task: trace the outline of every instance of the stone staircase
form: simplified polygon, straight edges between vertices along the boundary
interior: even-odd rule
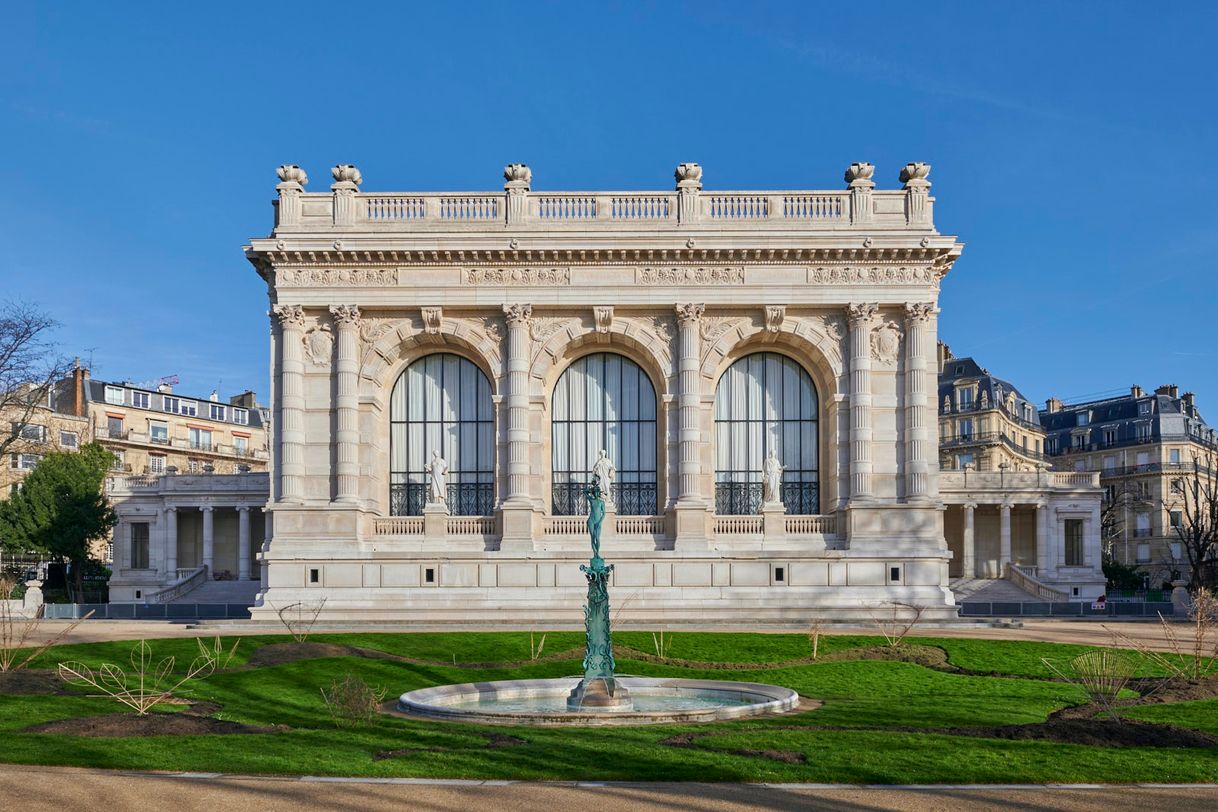
[[[957,604],[965,602],[1041,602],[1044,600],[1032,593],[1022,589],[1006,579],[963,578],[951,579],[949,586],[953,592]]]
[[[258,580],[232,580],[220,581],[210,580],[170,602],[172,603],[193,604],[243,604],[251,607],[261,584]]]

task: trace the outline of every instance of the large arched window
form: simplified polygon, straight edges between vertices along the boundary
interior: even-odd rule
[[[602,449],[617,468],[613,497],[620,515],[655,515],[657,508],[656,416],[656,394],[650,379],[634,361],[616,354],[599,353],[580,358],[564,371],[556,384],[552,413],[552,509],[554,515],[576,515],[588,512],[584,492],[590,480],[590,471]]]
[[[395,515],[421,515],[426,500],[428,476],[425,470],[433,451],[438,451],[449,465],[447,504],[452,515],[488,515],[492,512],[495,450],[492,405],[489,382],[481,370],[469,360],[449,352],[425,356],[411,364],[399,377],[392,391],[390,409],[390,514]]]
[[[743,357],[729,367],[718,383],[715,402],[716,461],[715,489],[716,512],[723,515],[756,514],[762,505],[762,464],[772,448],[784,468],[782,480],[782,499],[789,514],[815,514],[819,512],[818,439],[818,400],[815,387],[808,373],[792,359],[776,353],[762,352]]]

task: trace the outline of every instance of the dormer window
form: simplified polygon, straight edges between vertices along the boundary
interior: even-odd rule
[[[1138,411],[1139,415],[1149,415],[1151,412],[1151,401],[1145,401],[1138,404]]]
[[[1076,416],[1076,426],[1084,426],[1088,425],[1089,421],[1088,412],[1079,412]]]
[[[958,400],[958,406],[960,410],[968,410],[973,408],[974,392],[971,387],[966,387],[958,390],[957,396]]]

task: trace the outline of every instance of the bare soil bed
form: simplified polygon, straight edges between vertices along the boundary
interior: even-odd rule
[[[14,671],[0,672],[0,694],[15,695],[60,695],[70,693],[55,671],[39,669],[22,669]]]
[[[311,642],[289,642],[264,645],[253,651],[248,660],[249,666],[270,666],[310,659],[346,656],[362,656],[362,652],[350,646],[329,643]]]
[[[289,729],[281,726],[253,726],[186,713],[153,713],[145,716],[117,713],[40,723],[24,729],[23,733],[39,733],[96,737],[125,737],[253,734],[279,732]]]

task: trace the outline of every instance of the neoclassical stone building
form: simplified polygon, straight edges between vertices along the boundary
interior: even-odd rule
[[[306,192],[307,175],[297,166],[280,166],[275,228],[244,250],[268,287],[271,303],[273,386],[270,536],[262,548],[263,589],[254,617],[273,617],[275,606],[325,599],[325,618],[537,622],[578,619],[585,586],[578,565],[589,556],[581,492],[602,450],[616,470],[603,552],[615,565],[615,610],[625,620],[756,622],[868,616],[869,607],[896,601],[929,607],[927,617],[954,617],[939,484],[936,351],[939,284],[963,246],[935,230],[928,164],[910,163],[900,173],[902,189],[876,190],[870,163],[847,169],[845,190],[704,192],[698,164],[681,164],[669,192],[533,192],[529,167],[510,164],[502,193],[368,193],[355,166],[337,165],[330,192]],[[783,466],[781,506],[761,506],[762,463],[772,450]],[[449,466],[446,503],[427,504],[425,467],[436,451]]]

